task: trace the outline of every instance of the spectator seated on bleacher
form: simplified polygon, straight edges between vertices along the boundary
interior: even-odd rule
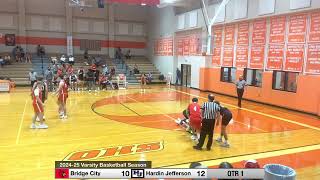
[[[106,64],[102,65],[102,71],[103,75],[107,75],[108,73],[108,68]]]
[[[149,72],[146,78],[148,84],[150,84],[152,81],[153,80],[151,72]]]
[[[98,55],[95,59],[94,65],[95,64],[98,68],[102,62],[102,59],[100,55]]]
[[[3,67],[5,64],[5,62],[3,58],[2,57],[1,55],[0,57],[0,67]]]
[[[51,63],[54,65],[56,65],[57,61],[57,57],[51,57]]]
[[[115,75],[115,68],[113,66],[110,71],[110,75],[113,76]]]
[[[135,63],[134,68],[133,70],[134,74],[139,74],[141,72],[139,72],[137,64],[136,65]]]
[[[68,61],[69,64],[74,65],[75,61],[74,63],[74,57],[71,55],[70,54]]]
[[[132,51],[128,50],[125,56],[127,60],[128,59],[131,59],[131,52]]]
[[[63,64],[67,63],[66,62],[66,58],[65,55],[62,55],[60,59],[60,63]]]
[[[100,74],[99,82],[100,88],[101,90],[106,89],[107,91],[107,87],[109,84],[111,88],[114,89],[112,82],[110,81],[108,76],[102,74],[101,76]]]
[[[8,55],[4,56],[4,64],[7,65],[11,65],[11,57],[8,53]]]

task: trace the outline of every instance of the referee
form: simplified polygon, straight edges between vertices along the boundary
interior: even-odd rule
[[[219,117],[216,116],[219,116],[219,112],[218,114],[220,108],[219,105],[214,102],[214,96],[213,94],[209,94],[208,97],[208,102],[206,102],[202,105],[201,110],[202,108],[202,125],[200,134],[200,138],[199,143],[195,146],[192,147],[197,150],[202,150],[202,147],[204,143],[206,136],[208,135],[209,137],[207,145],[207,149],[208,151],[212,149],[211,148],[213,140],[213,134],[215,123],[215,119]]]
[[[244,89],[246,85],[247,85],[245,80],[244,80],[242,76],[240,76],[239,79],[235,84],[237,89],[238,103],[238,107],[241,108],[241,101],[244,93]]]

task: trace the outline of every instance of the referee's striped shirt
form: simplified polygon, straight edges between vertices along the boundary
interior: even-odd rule
[[[217,103],[213,102],[205,102],[202,106],[202,108],[201,108],[203,111],[203,119],[215,119],[216,115],[220,109],[219,105]]]

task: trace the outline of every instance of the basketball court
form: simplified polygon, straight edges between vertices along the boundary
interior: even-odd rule
[[[317,117],[291,111],[250,102],[245,102],[241,110],[236,107],[236,99],[218,94],[215,98],[231,109],[234,116],[234,121],[227,130],[230,135],[230,149],[222,148],[215,143],[211,151],[196,151],[191,148],[194,144],[187,133],[173,121],[178,117],[182,117],[181,113],[193,97],[199,97],[200,103],[206,101],[207,93],[187,88],[168,88],[164,86],[152,86],[146,90],[134,89],[93,93],[83,92],[72,92],[68,101],[69,115],[67,120],[57,119],[57,107],[54,96],[50,96],[46,105],[46,116],[49,129],[29,129],[33,112],[30,106],[31,101],[28,89],[21,89],[9,94],[1,94],[1,150],[1,179],[48,179],[52,179],[54,175],[54,161],[61,160],[125,161],[130,160],[136,161],[147,160],[151,161],[154,168],[166,167],[187,168],[191,162],[199,161],[210,167],[216,167],[220,162],[225,161],[234,163],[235,167],[243,167],[244,160],[255,159],[261,164],[278,163],[292,167],[298,172],[298,179],[319,179],[319,144],[320,126]],[[132,148],[141,145],[151,145],[152,148],[141,153]],[[215,138],[219,133],[221,127],[216,127]],[[109,151],[102,156],[100,152],[109,148]]]

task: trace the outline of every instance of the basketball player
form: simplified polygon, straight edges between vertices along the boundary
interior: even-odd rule
[[[67,78],[68,77],[64,76],[59,77],[61,78],[58,89],[55,94],[58,95],[59,114],[60,118],[61,119],[65,119],[67,118],[66,105],[66,101],[68,97],[68,91]]]
[[[183,115],[186,118],[181,120],[179,119],[175,121],[176,123],[185,127],[186,127],[186,131],[192,134],[191,139],[194,140],[198,140],[197,132],[198,133],[200,133],[201,125],[201,108],[199,104],[198,105],[198,100],[197,98],[193,98],[192,101],[193,102],[189,104],[187,109],[183,111]]]
[[[33,106],[35,114],[33,118],[32,119],[32,123],[30,127],[30,128],[34,129],[36,128],[43,129],[47,129],[48,127],[43,121],[44,104],[43,103],[41,99],[42,95],[41,87],[41,83],[37,82],[34,84],[36,84],[35,88],[32,93],[33,102]],[[34,124],[36,123],[36,118],[39,118],[40,124],[38,125]]]
[[[224,107],[223,108],[217,100],[216,102],[220,107],[220,108],[219,112],[221,116],[222,117],[217,120],[217,126],[219,125],[219,121],[222,121],[221,128],[221,132],[220,136],[216,141],[223,144],[219,145],[222,147],[230,148],[230,144],[228,142],[228,138],[226,130],[227,125],[228,125],[232,118],[232,114],[230,110],[228,108]],[[225,140],[224,144],[222,138],[223,136]]]
[[[182,126],[186,128],[187,132],[190,128],[189,123],[189,114],[188,109],[189,108],[185,109],[182,113],[184,117],[184,119],[181,119],[179,118],[176,120],[175,121],[177,124]]]
[[[198,99],[193,97],[191,105],[190,103],[188,107],[188,108],[190,123],[191,130],[193,135],[191,137],[192,140],[198,140],[200,135],[201,125],[201,108],[199,104],[198,103]]]
[[[32,89],[32,93],[35,90],[39,82],[40,86],[41,84],[41,89],[40,89],[42,93],[41,100],[43,103],[44,104],[48,97],[48,85],[45,79],[44,81],[43,78],[38,78]],[[45,121],[45,116],[43,111],[43,121]],[[40,120],[37,116],[36,121],[38,121],[39,123]]]

